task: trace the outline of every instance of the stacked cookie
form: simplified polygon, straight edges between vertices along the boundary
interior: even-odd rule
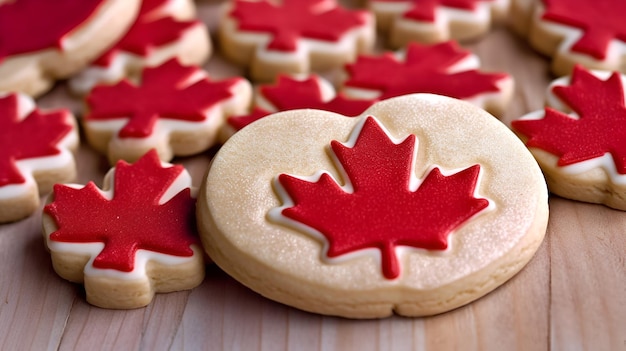
[[[147,305],[155,293],[191,289],[204,279],[204,254],[242,283],[266,297],[307,311],[354,318],[381,318],[396,313],[413,317],[441,313],[480,298],[516,274],[533,256],[546,233],[548,190],[577,200],[601,203],[624,210],[621,124],[614,124],[624,114],[624,79],[619,73],[589,71],[577,65],[571,78],[560,78],[551,88],[545,111],[533,112],[511,124],[515,134],[496,118],[504,114],[513,95],[513,79],[508,73],[481,72],[478,58],[457,42],[479,41],[494,26],[508,21],[542,53],[554,55],[554,73],[570,73],[575,62],[588,67],[624,70],[624,21],[592,22],[621,1],[602,0],[583,20],[578,13],[589,6],[575,0],[577,11],[565,10],[564,0],[370,0],[366,8],[345,7],[333,0],[232,0],[223,2],[216,35],[220,39],[217,53],[235,65],[239,65],[247,78],[201,69],[213,51],[207,25],[195,17],[194,3],[188,0],[86,1],[80,7],[60,2],[54,11],[67,7],[67,19],[58,23],[45,17],[48,4],[40,0],[0,2],[0,35],[23,25],[17,18],[41,18],[35,27],[44,35],[0,40],[0,140],[11,155],[0,166],[0,222],[20,220],[39,208],[39,194],[50,193],[53,183],[68,183],[76,176],[72,154],[78,144],[77,122],[67,110],[40,112],[28,96],[42,95],[56,79],[68,78],[75,95],[84,95],[85,108],[80,119],[87,143],[115,166],[106,176],[101,191],[95,185],[56,184],[43,211],[44,237],[56,272],[65,279],[84,284],[88,302],[106,308],[135,308]],[[182,166],[166,163],[199,154],[218,144],[197,199],[190,177]],[[570,139],[553,137],[553,126],[563,129]],[[582,24],[596,23],[593,31]]]

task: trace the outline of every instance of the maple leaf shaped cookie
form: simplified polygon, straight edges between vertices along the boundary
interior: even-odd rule
[[[0,78],[0,91],[13,91],[35,96],[43,93],[49,89],[57,78],[65,78],[79,71],[121,37],[136,16],[140,4],[140,0],[86,0],[82,1],[64,0],[51,1],[43,0],[14,0],[0,2]]]
[[[345,97],[341,93],[337,94],[331,84],[320,76],[312,74],[304,77],[296,77],[280,75],[275,84],[261,85],[257,90],[255,97],[255,108],[247,115],[229,117],[223,129],[221,139],[224,141],[237,131],[251,123],[275,112],[309,108],[325,110],[351,116],[357,116],[376,101],[370,100],[349,99]]]
[[[553,58],[551,69],[558,76],[569,75],[575,64],[580,64],[590,69],[626,71],[626,22],[623,17],[626,12],[626,3],[622,0],[600,0],[596,1],[578,0],[534,0],[532,5],[516,5],[515,17],[527,19],[518,24],[519,31],[528,35],[531,45],[540,52]]]
[[[215,143],[218,131],[228,115],[243,114],[246,110],[251,98],[251,87],[249,82],[242,78],[231,78],[217,82],[209,81],[206,72],[195,66],[183,66],[175,58],[155,68],[145,68],[140,83],[136,85],[124,80],[112,86],[103,85],[95,87],[87,97],[88,111],[83,119],[87,140],[97,150],[108,155],[111,164],[120,159],[132,162],[154,147],[162,160],[167,161],[173,159],[174,155],[183,156],[198,153],[207,149]]]
[[[43,112],[36,109],[34,101],[25,95],[15,93],[0,94],[0,173],[0,223],[18,220],[31,215],[39,207],[39,196],[49,192],[55,182],[72,181],[76,172],[72,151],[78,147],[78,135],[73,115],[67,110]]]
[[[241,65],[249,66],[252,79],[259,81],[273,81],[279,73],[304,73],[341,67],[345,63],[353,61],[357,54],[368,51],[373,47],[375,36],[374,20],[369,12],[345,9],[337,4],[335,0],[234,0],[225,10],[220,23],[219,33],[222,52],[231,60]]]
[[[616,209],[626,210],[626,202],[623,197],[626,192],[626,76],[617,72],[597,71],[589,72],[580,66],[576,66],[571,77],[564,77],[553,82],[549,88],[546,108],[526,115],[512,122],[512,127],[522,138],[539,163],[543,170],[551,192],[567,198],[588,202],[605,204]]]
[[[60,276],[73,282],[84,283],[88,302],[100,307],[122,309],[142,307],[151,301],[155,292],[168,292],[190,289],[200,284],[204,276],[204,262],[195,227],[195,200],[191,191],[191,177],[183,167],[162,163],[155,151],[151,151],[131,165],[121,160],[105,177],[103,190],[99,190],[92,182],[85,186],[75,185],[56,185],[50,202],[44,209],[44,234],[47,246],[51,253],[53,267]]]
[[[133,77],[139,74],[145,66],[157,66],[170,59],[176,57],[183,65],[200,65],[205,62],[210,53],[211,43],[205,24],[194,18],[195,12],[195,6],[192,0],[144,0],[137,18],[134,23],[120,40],[108,49],[89,66],[79,74],[69,79],[70,87],[74,93],[83,95],[89,92],[93,86],[102,83],[112,84],[127,76]]]
[[[383,99],[413,93],[432,93],[461,99],[471,102],[497,116],[502,115],[512,96],[513,88],[513,78],[505,73],[486,73],[478,71],[479,65],[478,57],[458,46],[455,41],[430,45],[411,44],[405,50],[394,53],[387,53],[377,56],[360,56],[355,63],[346,67],[347,79],[343,84],[342,91],[347,97],[365,99]]]
[[[212,162],[198,199],[198,224],[204,247],[215,263],[236,279],[264,296],[307,311],[356,318],[377,318],[396,313],[408,316],[428,315],[443,312],[467,303],[489,292],[520,270],[537,249],[545,233],[548,211],[546,185],[538,165],[524,146],[508,128],[483,110],[463,101],[430,94],[413,94],[377,102],[358,116],[351,118],[332,112],[311,109],[286,111],[268,116],[242,129],[221,147]]]
[[[433,43],[446,41],[452,39],[461,41],[475,39],[487,33],[493,22],[502,21],[508,13],[509,4],[510,0],[368,0],[369,8],[375,13],[378,28],[387,34],[389,45],[396,48],[404,47],[411,42]]]

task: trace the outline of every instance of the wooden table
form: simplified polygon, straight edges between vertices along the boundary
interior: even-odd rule
[[[394,317],[382,320],[358,321],[309,314],[265,299],[237,283],[214,266],[209,267],[204,284],[190,291],[158,295],[148,307],[129,311],[104,310],[86,304],[82,286],[69,283],[58,277],[52,269],[49,254],[45,251],[41,231],[41,214],[37,213],[24,221],[0,226],[0,350],[91,349],[120,350],[200,349],[217,350],[405,350],[544,350],[626,350],[626,213],[598,205],[580,203],[552,196],[550,200],[550,220],[545,240],[528,266],[507,283],[476,302],[444,314],[428,318],[410,318]],[[542,107],[545,88],[550,80],[547,59],[535,54],[524,41],[500,27],[483,39],[468,46],[481,57],[484,69],[506,71],[516,78],[515,98],[503,119],[507,123],[525,113]],[[78,152],[79,184],[94,180],[99,186],[108,167],[104,159],[84,144]],[[67,106],[80,115],[81,102],[71,98],[61,83],[54,91],[39,99],[40,106],[47,107]],[[174,160],[187,166],[194,178],[195,186],[200,184],[211,154],[208,152],[194,157]],[[206,67],[215,79],[240,74],[240,70],[227,64],[215,54]],[[199,14],[214,31],[217,18],[216,3],[199,2]]]

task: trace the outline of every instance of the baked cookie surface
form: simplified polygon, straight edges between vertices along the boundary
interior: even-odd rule
[[[215,156],[199,196],[198,223],[205,250],[222,269],[250,288],[271,299],[311,312],[355,318],[380,318],[395,313],[407,316],[432,315],[461,306],[491,291],[515,274],[530,260],[545,234],[548,214],[546,185],[539,168],[524,146],[511,131],[487,113],[465,102],[439,96],[423,94],[406,96],[378,102],[356,118],[315,110],[299,110],[277,113],[246,127],[229,139]],[[273,135],[261,139],[256,135]]]
[[[617,72],[599,71],[589,71],[581,66],[575,66],[571,76],[563,77],[552,82],[548,89],[545,109],[530,113],[512,122],[511,126],[522,138],[539,163],[546,177],[550,191],[563,197],[586,202],[600,203],[616,209],[626,210],[626,91],[626,75]]]

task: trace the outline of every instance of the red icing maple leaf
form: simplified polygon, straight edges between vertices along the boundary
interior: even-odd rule
[[[177,60],[173,59],[156,68],[144,68],[141,85],[135,86],[127,80],[123,80],[112,86],[98,86],[93,89],[87,99],[90,111],[85,117],[85,121],[93,121],[130,118],[129,122],[119,131],[119,138],[136,137],[134,138],[147,137],[152,134],[156,121],[161,118],[189,121],[203,121],[206,117],[204,113],[216,104],[226,100],[232,96],[231,88],[237,83],[238,77],[218,82],[212,82],[205,78],[193,83],[188,83],[193,76],[201,72],[200,68],[182,66]]]
[[[343,95],[339,94],[329,101],[324,101],[320,86],[320,82],[315,76],[311,76],[304,80],[300,80],[285,76],[279,76],[277,84],[273,85],[265,85],[261,87],[259,93],[266,99],[279,111],[284,111],[296,109],[309,108],[329,111],[348,116],[355,116],[361,113],[375,102],[375,100],[365,100],[347,99]],[[238,130],[255,121],[271,113],[260,108],[255,108],[250,115],[233,117],[228,119],[229,124]]]
[[[404,17],[420,21],[434,22],[436,9],[439,7],[448,7],[457,9],[473,11],[476,7],[478,2],[489,2],[494,0],[376,0],[382,2],[399,2],[404,3],[411,2],[412,4],[408,11],[404,12]]]
[[[198,243],[194,220],[195,201],[190,195],[190,189],[186,188],[164,203],[160,203],[161,198],[183,170],[182,165],[163,168],[156,152],[152,150],[134,164],[130,165],[123,161],[117,163],[115,171],[112,199],[106,199],[92,181],[83,188],[79,189],[57,184],[54,189],[54,201],[45,207],[44,211],[55,219],[58,229],[50,235],[50,240],[71,243],[87,243],[102,242],[105,246],[92,263],[94,267],[102,269],[112,269],[130,273],[134,268],[136,250],[147,250],[175,256],[189,257],[194,255],[190,245]]]
[[[62,49],[64,38],[76,28],[89,19],[104,0],[57,0],[53,1],[39,0],[17,0],[0,4],[0,62],[8,56],[33,52],[51,48]]]
[[[572,45],[572,50],[577,52],[586,53],[598,59],[604,59],[608,50],[609,44],[611,40],[616,39],[626,43],[626,21],[624,17],[626,14],[626,1],[622,0],[598,0],[594,1],[584,0],[543,0],[546,8],[542,18],[546,20],[578,28],[583,31],[582,36]]]
[[[239,30],[265,32],[273,36],[267,48],[280,51],[295,51],[298,38],[308,38],[326,41],[338,41],[342,35],[351,29],[363,25],[367,20],[367,13],[363,11],[350,11],[338,6],[334,0],[283,0],[280,4],[266,0],[256,1],[237,0],[230,16],[237,20]]]
[[[143,0],[139,15],[135,22],[120,41],[110,48],[100,57],[94,61],[94,64],[100,66],[109,66],[115,56],[122,52],[128,52],[145,57],[156,47],[173,42],[181,38],[185,30],[197,24],[199,21],[178,21],[174,18],[170,16],[162,17],[164,16],[155,11],[167,5],[172,0]]]
[[[362,249],[371,248],[379,249],[382,256],[382,268],[384,276],[389,279],[399,277],[400,267],[394,247],[401,245],[433,250],[443,250],[447,248],[447,236],[473,216],[488,206],[488,200],[473,197],[480,169],[480,165],[474,165],[449,176],[444,176],[438,168],[431,169],[416,190],[411,189],[415,140],[415,135],[411,135],[396,145],[373,118],[369,116],[364,124],[353,147],[346,146],[336,141],[331,141],[331,148],[348,177],[352,190],[346,190],[338,185],[328,173],[323,173],[317,181],[311,182],[284,174],[278,175],[278,181],[289,195],[293,205],[282,210],[282,215],[321,232],[328,241],[328,257],[335,257]]]
[[[18,94],[12,94],[0,98],[0,151],[0,186],[11,184],[19,184],[26,181],[17,167],[16,161],[40,157],[58,155],[60,151],[57,145],[73,128],[68,122],[69,115],[67,111],[58,111],[45,113],[35,110],[22,120],[18,113]]]
[[[471,56],[469,52],[462,49],[454,41],[450,41],[429,46],[425,45],[412,44],[407,47],[406,57],[404,61],[400,61],[390,52],[377,57],[365,56],[360,56],[355,63],[347,66],[350,78],[344,83],[345,87],[361,88],[380,91],[382,99],[413,93],[433,93],[461,99],[468,98],[484,93],[501,91],[496,83],[508,76],[502,73],[488,74],[473,70],[468,70],[452,73],[448,72],[454,65]]]
[[[576,66],[572,75],[570,86],[555,86],[552,91],[574,111],[578,114],[579,118],[575,118],[552,108],[545,108],[545,117],[540,119],[512,121],[512,128],[518,132],[528,137],[527,146],[540,148],[559,157],[558,166],[564,166],[599,157],[608,152],[612,155],[618,173],[626,175],[626,110],[623,85],[619,73],[615,72],[608,79],[603,81],[587,71],[581,66]]]

